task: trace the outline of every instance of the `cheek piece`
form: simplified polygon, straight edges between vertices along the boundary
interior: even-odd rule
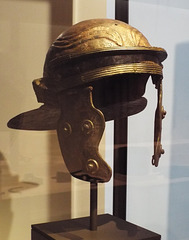
[[[98,147],[105,127],[105,121],[104,116],[101,111],[100,111],[93,106],[92,97],[92,87],[88,87],[78,90],[71,90],[67,92],[60,97],[62,105],[61,104],[62,113],[60,118],[58,122],[57,132],[61,150],[64,160],[71,175],[75,177],[87,181],[94,182],[106,182],[110,180],[111,176],[111,169],[104,160],[103,160],[98,151]]]
[[[154,152],[152,158],[152,164],[158,167],[159,160],[164,151],[161,144],[162,121],[166,113],[162,105],[162,89],[163,69],[162,62],[166,59],[167,55],[166,51],[162,48],[152,47],[141,32],[129,25],[118,20],[104,19],[93,19],[84,21],[74,25],[60,35],[50,47],[45,60],[43,77],[33,81],[33,86],[38,102],[43,103],[40,108],[19,114],[8,122],[8,127],[16,129],[29,130],[56,130],[63,158],[69,171],[72,176],[85,181],[94,182],[106,182],[110,180],[112,173],[111,169],[103,159],[99,153],[99,146],[105,127],[105,121],[126,117],[136,114],[141,111],[146,107],[147,101],[143,96],[145,92],[146,84],[150,75],[157,91],[157,107],[155,112],[154,131]]]

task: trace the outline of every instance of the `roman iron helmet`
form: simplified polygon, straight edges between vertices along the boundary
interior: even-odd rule
[[[99,154],[98,148],[105,126],[105,121],[128,116],[135,114],[141,111],[145,108],[147,101],[143,96],[145,92],[146,84],[150,76],[157,89],[158,101],[155,117],[154,146],[154,154],[152,158],[152,164],[157,166],[160,157],[163,152],[161,145],[161,131],[162,119],[165,114],[162,104],[162,62],[166,59],[167,55],[166,51],[162,48],[152,47],[144,36],[136,29],[127,24],[117,20],[103,19],[94,19],[81,22],[72,26],[58,37],[49,49],[45,60],[43,77],[33,81],[33,85],[37,98],[43,105],[38,109],[23,113],[10,120],[8,126],[12,128],[31,130],[49,130],[56,129],[63,157],[69,171],[74,177],[87,181],[107,182],[111,177],[111,169]]]

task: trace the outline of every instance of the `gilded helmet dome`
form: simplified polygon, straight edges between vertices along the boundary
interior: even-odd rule
[[[137,73],[162,74],[162,68],[161,63],[166,57],[166,53],[164,49],[160,48],[152,47],[142,33],[133,27],[121,21],[108,19],[94,19],[92,20],[87,20],[74,25],[59,36],[49,49],[44,66],[44,81],[46,86],[57,92],[70,88],[85,84],[93,81],[112,76],[128,73]]]

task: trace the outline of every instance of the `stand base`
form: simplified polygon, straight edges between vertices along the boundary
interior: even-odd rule
[[[88,217],[81,218],[48,223],[32,225],[32,240],[160,240],[161,236],[160,235],[135,225],[123,220],[108,214],[98,215],[98,227],[97,231],[89,231],[90,218]]]

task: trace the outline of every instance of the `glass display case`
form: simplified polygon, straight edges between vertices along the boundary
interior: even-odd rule
[[[11,118],[20,113],[39,107],[32,89],[32,80],[42,76],[45,57],[49,47],[61,32],[65,31],[72,25],[83,20],[98,18],[118,18],[120,11],[131,26],[141,31],[149,41],[152,47],[159,46],[167,50],[168,57],[163,64],[163,104],[167,112],[166,118],[163,122],[162,143],[166,153],[161,157],[158,168],[151,165],[154,145],[154,117],[157,106],[157,89],[149,80],[146,86],[144,97],[148,100],[147,105],[143,111],[122,121],[108,121],[100,145],[100,153],[113,170],[116,168],[118,179],[111,178],[109,183],[98,183],[98,215],[106,213],[116,215],[126,223],[126,221],[155,233],[154,239],[171,240],[188,240],[189,236],[188,224],[189,220],[188,196],[187,191],[189,186],[188,155],[188,112],[187,108],[188,82],[188,49],[189,34],[187,30],[187,24],[189,17],[189,4],[187,0],[179,1],[131,0],[127,1],[105,0],[84,0],[26,1],[0,0],[1,62],[1,108],[0,173],[0,239],[9,240],[31,238],[31,225],[38,228],[40,223],[60,221],[65,224],[73,224],[69,220],[90,216],[90,184],[71,177],[62,157],[55,130],[45,131],[30,131],[9,129],[6,124]],[[117,162],[118,170],[115,164],[115,156],[116,148],[122,148],[122,162]],[[123,236],[123,239],[135,239],[137,235],[132,231],[132,236]],[[103,225],[104,219],[101,219],[99,224]],[[117,222],[117,226],[122,226],[122,222]],[[117,193],[114,187],[117,183]],[[116,238],[113,233],[111,238]],[[105,228],[103,232],[109,232]]]

